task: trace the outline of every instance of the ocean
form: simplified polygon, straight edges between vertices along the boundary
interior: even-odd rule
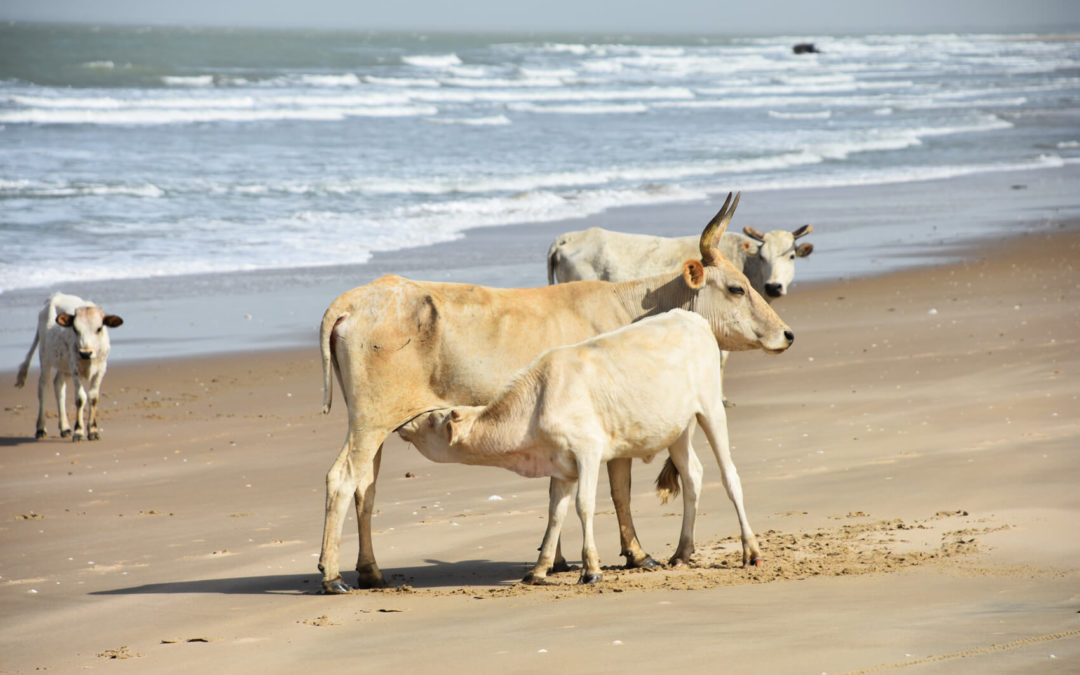
[[[466,230],[579,219],[618,208],[700,202],[735,189],[747,196],[764,191],[905,184],[984,174],[1060,170],[1080,162],[1080,41],[1025,35],[679,36],[374,33],[33,25],[0,25],[0,307],[61,288],[73,292],[97,282],[140,281],[111,287],[114,302],[137,300],[152,279],[155,294],[199,294],[207,276],[270,272],[275,284],[301,283],[314,270],[366,264],[376,255],[461,239]],[[792,44],[812,40],[821,53],[795,55]],[[518,285],[543,284],[541,251],[536,275]]]

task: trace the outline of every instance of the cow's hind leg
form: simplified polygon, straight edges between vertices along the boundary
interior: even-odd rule
[[[740,525],[743,550],[743,565],[760,565],[762,556],[758,543],[749,523],[744,505],[740,479],[731,455],[726,418],[722,406],[716,415],[698,414],[698,421],[705,433],[721,468],[722,480],[727,491],[729,498],[734,504]]]
[[[35,438],[39,439],[47,437],[46,422],[46,409],[45,405],[50,369],[42,358],[38,383],[38,401],[39,405],[36,425]]]
[[[630,570],[639,568],[652,570],[661,566],[643,550],[636,535],[630,508],[631,494],[631,472],[632,460],[628,458],[617,458],[608,461],[607,466],[611,495],[615,508],[619,526],[621,553],[626,559],[625,567]]]
[[[375,562],[370,539],[370,516],[374,498],[375,462],[386,434],[380,433],[370,434],[355,433],[350,430],[344,446],[327,474],[324,532],[319,568],[323,575],[322,586],[326,593],[347,593],[350,589],[343,581],[340,572],[340,550],[343,525],[351,496],[356,504],[361,550],[358,566],[368,564],[366,576],[362,571],[359,581],[362,586],[382,585],[382,576]]]
[[[669,449],[671,458],[679,473],[682,480],[683,508],[682,527],[678,546],[668,565],[675,567],[689,564],[694,550],[694,532],[696,513],[702,484],[703,468],[690,443],[691,426]]]
[[[534,585],[545,583],[547,575],[553,567],[557,549],[559,545],[561,530],[575,482],[552,477],[549,488],[549,502],[548,523],[540,550],[540,555],[534,568],[523,578],[522,583]]]
[[[354,497],[356,506],[359,541],[359,552],[356,567],[358,573],[357,588],[379,588],[387,585],[375,559],[372,541],[371,519],[375,501],[375,488],[381,464],[382,444],[377,451],[372,465],[373,469],[370,481],[358,483]]]

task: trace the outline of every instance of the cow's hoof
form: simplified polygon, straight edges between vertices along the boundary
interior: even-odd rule
[[[341,577],[337,577],[336,579],[330,580],[323,580],[322,584],[324,594],[348,594],[352,590],[346,585]]]
[[[86,439],[84,437],[81,433],[77,433],[79,434],[74,434],[72,437],[72,442],[80,442]]]
[[[101,436],[99,431],[93,431],[88,434],[88,440],[93,441],[100,440]]]
[[[537,586],[550,584],[546,577],[535,575],[533,572],[529,572],[521,581],[521,584]]]
[[[668,560],[668,566],[671,568],[680,568],[688,565],[689,561],[677,556],[674,556]]]
[[[580,578],[578,583],[585,585],[594,585],[600,583],[602,576],[600,573],[583,573]]]
[[[548,573],[550,574],[574,571],[579,568],[576,565],[570,565],[565,559],[561,561],[557,561],[549,568]]]
[[[753,558],[748,563],[744,561],[743,567],[759,567],[763,566],[763,560],[760,558]]]
[[[43,429],[38,429],[35,434],[35,439],[38,440],[42,439],[47,437],[47,432]]]
[[[736,407],[736,404],[724,398],[723,403],[724,408],[732,408]]]
[[[664,566],[647,554],[644,558],[639,561],[635,561],[631,558],[627,556],[627,561],[624,567],[626,569],[642,569],[648,571],[653,571],[661,568]]]
[[[388,585],[384,579],[382,574],[377,565],[373,563],[362,568],[357,567],[358,576],[356,586],[359,589],[371,589],[384,588]]]
[[[63,438],[67,438],[71,436],[72,436],[72,431],[69,429],[64,430],[63,428],[60,432],[60,437]],[[41,434],[44,435],[44,431],[41,432]]]

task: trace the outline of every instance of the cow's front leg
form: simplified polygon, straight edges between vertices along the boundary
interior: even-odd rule
[[[621,553],[626,559],[625,568],[630,569],[655,569],[661,566],[641,548],[633,523],[630,508],[631,494],[631,458],[617,458],[608,461],[607,466],[612,500],[614,504],[619,525]]]
[[[75,423],[72,438],[73,442],[78,442],[86,439],[86,429],[84,421],[86,412],[88,397],[82,378],[76,376],[73,380],[73,384],[75,388],[75,401],[76,405],[75,414]]]
[[[58,412],[60,437],[67,438],[72,434],[66,411],[66,393],[67,385],[66,378],[62,372],[58,370],[53,377],[53,388],[57,404]]]
[[[521,581],[526,584],[537,585],[546,583],[546,578],[555,561],[556,550],[559,546],[561,530],[575,482],[558,478],[552,477],[549,487],[549,499],[548,522],[540,550],[540,555],[535,566]]]
[[[90,387],[88,392],[89,400],[88,420],[87,429],[87,438],[92,441],[101,439],[100,430],[98,424],[98,411],[100,396],[100,389],[102,380],[104,373],[104,364],[102,364],[102,369],[94,376],[90,380]]]

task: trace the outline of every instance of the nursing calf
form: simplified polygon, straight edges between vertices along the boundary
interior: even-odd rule
[[[745,514],[740,481],[731,456],[721,390],[719,351],[709,322],[694,313],[676,309],[575,345],[551,349],[515,376],[511,384],[487,406],[452,407],[418,416],[397,431],[432,461],[503,467],[528,477],[551,476],[549,519],[538,562],[524,580],[530,584],[542,581],[553,563],[567,504],[576,482],[576,507],[583,526],[582,583],[597,583],[602,575],[592,528],[600,464],[615,459],[650,458],[666,448],[683,479],[683,519],[679,542],[671,563],[687,563],[694,549],[694,524],[703,471],[689,445],[696,421],[702,427],[721,468],[723,480],[740,522],[744,564],[758,562],[761,553]]]
[[[34,350],[38,347],[40,371],[38,386],[39,409],[36,427],[36,438],[45,438],[45,401],[47,384],[52,370],[56,371],[52,381],[57,404],[61,437],[72,436],[75,442],[83,439],[98,440],[100,436],[97,420],[97,411],[102,380],[105,374],[110,347],[108,328],[122,326],[123,320],[118,316],[105,314],[101,308],[76,296],[56,293],[48,298],[39,314],[38,325],[33,343],[17,373],[16,387],[22,387],[25,383]],[[74,433],[70,427],[65,407],[67,378],[71,379],[76,391],[76,414]],[[87,401],[89,405],[88,420],[86,413]]]

